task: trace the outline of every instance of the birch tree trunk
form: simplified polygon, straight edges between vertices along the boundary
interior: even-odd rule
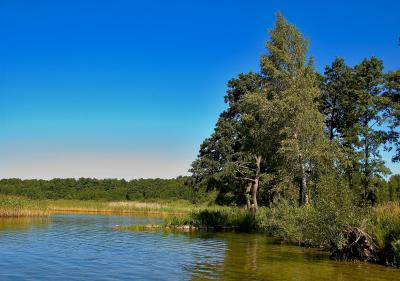
[[[307,178],[305,169],[305,165],[303,162],[302,167],[302,173],[301,186],[303,194],[302,195],[304,199],[304,205],[308,205],[309,203],[309,197],[307,185]]]
[[[252,192],[252,208],[254,212],[258,209],[257,197],[259,185],[260,171],[261,160],[261,156],[256,156],[256,170],[255,175]]]
[[[251,181],[246,188],[245,192],[246,202],[246,209],[248,210],[252,209],[251,208],[250,194],[252,187],[253,183]]]

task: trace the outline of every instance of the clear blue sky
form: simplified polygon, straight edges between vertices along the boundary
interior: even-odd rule
[[[83,176],[105,178],[173,177],[185,173],[196,156],[200,144],[212,131],[219,114],[224,108],[223,98],[228,80],[241,72],[258,71],[258,60],[268,36],[266,30],[273,26],[275,11],[280,10],[288,20],[295,24],[311,42],[310,54],[316,58],[316,68],[320,71],[337,56],[342,56],[352,65],[373,54],[384,60],[386,70],[397,69],[400,64],[400,1],[170,1],[73,1],[69,0],[39,1],[0,0],[0,177],[42,178]],[[394,172],[399,172],[398,165],[389,164]]]

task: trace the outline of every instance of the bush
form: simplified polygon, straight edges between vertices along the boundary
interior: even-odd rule
[[[279,199],[273,203],[269,209],[265,209],[260,213],[259,211],[257,214],[258,228],[262,231],[270,235],[281,239],[287,241],[295,242],[299,242],[303,240],[303,237],[301,227],[303,215],[304,210],[293,206],[287,201],[283,199]]]
[[[164,224],[169,227],[173,226],[174,227],[186,225],[202,228],[211,228],[215,230],[229,229],[246,232],[251,232],[258,229],[257,216],[242,208],[232,208],[212,207],[210,208],[193,212],[186,216],[177,216],[166,218]]]
[[[361,226],[361,218],[363,214],[359,208],[355,207],[351,193],[347,188],[325,188],[320,185],[318,194],[314,196],[315,200],[310,205],[299,207],[295,206],[284,199],[275,200],[269,209],[266,209],[264,215],[258,215],[257,220],[260,229],[272,236],[288,241],[310,246],[334,248],[341,248],[345,242],[345,231],[351,227],[357,227]]]
[[[378,206],[375,210],[371,217],[371,223],[369,231],[376,239],[379,246],[382,250],[381,257],[380,256],[381,261],[387,264],[392,265],[400,266],[400,203],[388,203],[380,206]]]
[[[304,216],[303,227],[304,239],[309,243],[316,246],[321,246],[341,249],[346,241],[345,234],[349,228],[355,227],[366,228],[366,220],[362,221],[363,216],[365,219],[368,209],[362,209],[355,206],[352,195],[349,189],[341,187],[341,188],[332,187],[332,188],[320,190],[320,195],[316,197],[314,204],[306,209]]]

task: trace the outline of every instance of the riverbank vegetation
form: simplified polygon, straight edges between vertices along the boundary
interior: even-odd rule
[[[43,200],[52,212],[72,212],[77,213],[81,212],[100,213],[106,213],[145,214],[166,215],[178,215],[188,214],[194,211],[198,211],[207,208],[207,205],[201,204],[194,205],[190,202],[185,200],[177,200],[173,199],[165,200],[131,201],[115,201],[71,200],[59,199],[61,200]]]
[[[0,195],[0,217],[20,217],[41,216],[45,216],[49,215],[49,210],[47,205],[43,202],[35,200],[31,200],[26,198],[11,196]]]
[[[270,207],[261,207],[255,212],[249,212],[242,208],[235,207],[219,209],[210,208],[203,210],[198,210],[184,216],[172,216],[165,218],[163,226],[129,226],[128,230],[163,230],[190,231],[197,230],[253,232],[266,234],[278,238],[283,242],[302,246],[324,248],[330,252],[333,259],[359,260],[379,263],[394,266],[400,266],[400,205],[396,203],[389,203],[372,208],[361,208],[345,204],[341,206],[325,202],[318,206],[309,205],[295,206],[284,200],[274,202]]]

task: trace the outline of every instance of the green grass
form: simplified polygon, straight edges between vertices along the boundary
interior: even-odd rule
[[[0,217],[22,217],[45,216],[49,216],[49,210],[46,203],[41,201],[32,200],[21,197],[10,196],[0,195]]]

